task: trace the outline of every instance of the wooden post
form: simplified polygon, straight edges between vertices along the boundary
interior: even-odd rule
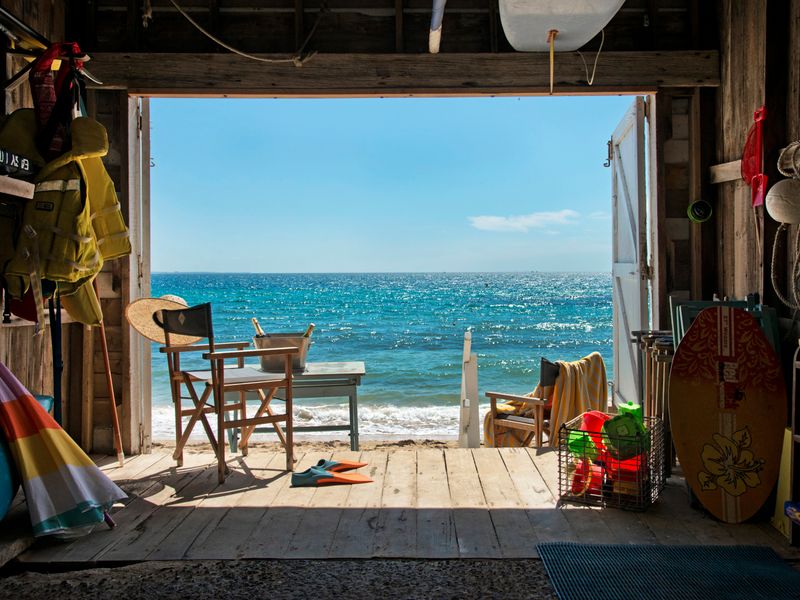
[[[480,444],[480,423],[478,393],[477,354],[471,352],[471,331],[466,331],[464,337],[464,344],[462,358],[462,372],[460,402],[459,441],[459,446],[465,448],[478,448]]]

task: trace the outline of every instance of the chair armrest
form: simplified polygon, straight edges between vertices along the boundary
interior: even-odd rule
[[[223,360],[237,358],[241,358],[256,357],[272,355],[290,355],[299,353],[299,348],[295,347],[280,347],[276,348],[255,349],[247,350],[242,350],[230,352],[216,352],[203,354],[203,358],[211,360]]]
[[[206,344],[201,345],[194,345],[178,346],[162,347],[158,348],[161,353],[177,353],[203,351],[208,351],[211,347]],[[231,349],[229,348],[242,349],[248,347],[251,343],[242,341],[243,342],[227,342],[215,344],[215,349]]]
[[[546,405],[548,400],[523,395],[519,395],[496,392],[489,391],[484,394],[492,400],[510,400],[522,402],[526,404],[537,405]]]

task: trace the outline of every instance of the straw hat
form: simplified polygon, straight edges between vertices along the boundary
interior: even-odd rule
[[[164,331],[154,320],[154,313],[160,310],[173,310],[188,307],[186,301],[176,295],[165,295],[159,298],[144,298],[136,300],[127,306],[125,313],[126,318],[131,326],[143,336],[151,340],[162,344],[166,343]],[[201,339],[201,337],[171,334],[170,339],[172,345],[189,345]]]

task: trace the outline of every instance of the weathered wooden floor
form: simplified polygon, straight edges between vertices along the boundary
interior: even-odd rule
[[[215,465],[211,453],[187,453],[184,467],[178,469],[166,451],[129,458],[121,469],[111,458],[100,459],[101,468],[127,491],[132,499],[114,513],[117,529],[100,528],[87,537],[68,544],[42,540],[19,558],[26,563],[106,563],[151,560],[273,558],[362,558],[375,557],[470,558],[537,557],[536,543],[551,540],[570,540],[597,543],[710,544],[770,544],[784,557],[798,559],[800,554],[767,524],[724,525],[689,507],[682,478],[672,478],[659,502],[644,514],[571,505],[556,508],[557,464],[555,452],[520,449],[425,449],[335,453],[338,458],[360,459],[370,464],[362,470],[374,479],[374,484],[292,489],[288,473],[282,470],[284,454],[253,449],[249,457],[230,459],[231,473],[223,486],[217,484]],[[298,470],[305,469],[330,453],[311,452],[298,456]]]

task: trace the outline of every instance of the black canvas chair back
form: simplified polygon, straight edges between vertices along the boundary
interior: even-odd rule
[[[546,359],[547,358],[541,357],[540,376],[540,385],[543,387],[550,387],[555,385],[559,372],[559,365]]]
[[[153,316],[154,321],[165,330],[166,334],[175,334],[208,338],[213,351],[213,328],[210,302],[180,309],[156,311]]]

